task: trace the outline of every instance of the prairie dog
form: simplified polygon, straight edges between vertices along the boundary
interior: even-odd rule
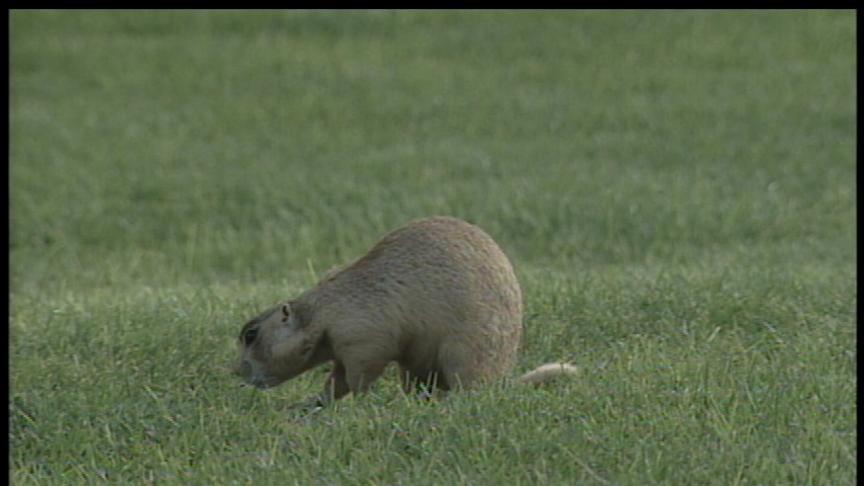
[[[514,366],[522,331],[522,294],[509,259],[489,235],[476,226],[456,218],[440,216],[414,220],[384,236],[368,253],[349,265],[327,274],[318,284],[292,300],[279,304],[244,324],[238,339],[242,356],[234,372],[259,388],[273,387],[325,362],[335,363],[318,402],[322,404],[350,393],[365,392],[392,361],[399,365],[405,392],[428,384],[443,390],[474,386],[506,375]],[[558,376],[575,373],[575,367],[564,364],[547,364],[519,378],[522,383],[538,384]]]

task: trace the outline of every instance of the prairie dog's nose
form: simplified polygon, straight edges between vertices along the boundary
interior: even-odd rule
[[[241,377],[245,377],[250,375],[252,370],[251,364],[246,360],[242,360],[234,370],[234,374]]]

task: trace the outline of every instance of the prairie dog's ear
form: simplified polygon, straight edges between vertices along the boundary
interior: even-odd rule
[[[283,304],[281,307],[281,319],[283,323],[289,324],[296,328],[304,328],[308,322],[308,312],[306,312],[306,306],[296,301],[292,301]]]

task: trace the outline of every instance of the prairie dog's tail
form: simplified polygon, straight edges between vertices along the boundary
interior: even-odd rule
[[[565,363],[547,363],[521,376],[519,379],[520,383],[535,385],[539,385],[565,375],[576,375],[578,370],[575,366]]]

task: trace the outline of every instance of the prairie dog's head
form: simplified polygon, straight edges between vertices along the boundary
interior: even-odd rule
[[[246,323],[238,336],[238,344],[241,354],[240,360],[235,369],[235,374],[241,377],[247,382],[259,388],[266,388],[275,386],[298,375],[309,368],[309,363],[318,343],[318,339],[309,329],[307,316],[302,311],[302,307],[295,302],[286,302],[272,308]]]

